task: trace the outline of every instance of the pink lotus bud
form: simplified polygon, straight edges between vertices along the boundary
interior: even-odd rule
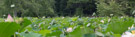
[[[14,21],[11,15],[9,13],[8,16],[6,20],[4,21],[7,22],[13,22]]]

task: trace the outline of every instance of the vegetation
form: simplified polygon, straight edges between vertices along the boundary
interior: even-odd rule
[[[1,28],[2,26],[0,33],[0,35],[3,35],[1,36],[0,37],[10,37],[14,35],[14,36],[19,37],[46,37],[44,36],[49,37],[54,37],[52,36],[61,37],[78,37],[76,36],[81,37],[100,37],[98,36],[102,37],[104,36],[105,37],[112,37],[116,36],[119,37],[125,32],[130,30],[131,32],[135,29],[133,28],[132,30],[128,29],[128,27],[132,27],[135,22],[134,23],[134,18],[130,17],[110,17],[112,18],[108,17],[92,17],[94,18],[84,17],[81,18],[77,17],[63,17],[47,18],[34,18],[28,17],[30,18],[15,18],[17,19],[13,22],[5,22],[2,20],[1,19],[0,26]]]
[[[127,36],[127,37],[131,36],[135,37],[135,27],[134,29],[135,23],[135,18],[130,16],[135,16],[135,0],[0,0],[0,37],[123,37]],[[6,17],[6,15],[8,15],[7,19],[5,19]],[[13,19],[12,17],[13,15]],[[102,16],[104,17],[101,17]]]
[[[114,14],[116,16],[126,16],[124,15],[133,16],[135,14],[134,11],[135,6],[134,8],[134,3],[135,1],[133,0],[1,0],[0,5],[0,16],[2,17],[4,15],[11,14],[15,16],[22,17],[37,17],[48,16],[46,17],[52,16],[50,17],[57,16],[92,16],[93,12],[94,13],[98,14],[95,16],[110,16],[110,14]],[[11,7],[12,6],[14,7]]]

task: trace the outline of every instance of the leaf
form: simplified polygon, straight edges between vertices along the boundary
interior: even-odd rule
[[[57,30],[53,32],[46,35],[46,37],[52,37],[53,36],[60,37],[60,36],[62,33],[62,31]]]
[[[72,32],[68,34],[70,35],[67,37],[82,37],[83,35],[82,29],[79,27],[77,28]]]
[[[96,34],[84,34],[83,37],[96,37]]]
[[[63,34],[61,34],[60,37],[67,37]]]
[[[27,33],[23,32],[19,34],[24,37],[41,37],[41,34],[30,32]]]
[[[78,18],[79,17],[76,17],[72,18],[72,21],[76,21]]]
[[[32,27],[30,25],[24,28],[28,30],[28,31],[32,31]],[[23,30],[24,30],[24,29],[23,28]]]
[[[133,23],[133,20],[129,18],[127,19],[128,18],[125,18],[121,19],[115,19],[111,22],[109,24],[107,28],[107,32],[113,32],[115,34],[121,34],[127,30],[128,30],[128,27],[131,27]]]
[[[105,35],[100,32],[95,32],[96,35],[100,36],[104,36]]]
[[[49,33],[51,33],[51,31],[49,30],[42,30],[38,32],[40,33],[38,34],[42,34],[44,36]]]
[[[27,19],[24,19],[23,23],[22,21],[21,30],[20,28],[19,32],[22,32],[25,27],[31,24],[31,21]]]
[[[0,37],[11,37],[11,35],[13,35],[20,27],[20,25],[14,22],[9,23],[11,22],[0,22]]]
[[[119,34],[113,34],[113,37],[121,37],[121,35]]]

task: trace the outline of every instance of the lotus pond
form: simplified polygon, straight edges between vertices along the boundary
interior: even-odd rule
[[[58,17],[50,18],[46,18],[42,17],[44,18],[28,17],[24,17],[26,18],[14,18],[14,20],[12,21],[8,21],[6,22],[4,18],[1,18],[0,21],[0,37],[123,37],[130,36],[134,37],[135,35],[135,30],[134,26],[135,22],[135,18],[131,17]]]

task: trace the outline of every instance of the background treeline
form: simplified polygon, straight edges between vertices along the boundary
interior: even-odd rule
[[[36,17],[49,16],[53,17],[54,16],[92,16],[94,12],[95,14],[95,16],[110,16],[110,14],[113,14],[115,16],[134,16],[135,12],[134,9],[135,11],[135,0],[0,0],[0,17],[2,17],[4,15],[10,14],[15,16],[22,17]],[[15,5],[15,7],[11,7],[11,5]]]

